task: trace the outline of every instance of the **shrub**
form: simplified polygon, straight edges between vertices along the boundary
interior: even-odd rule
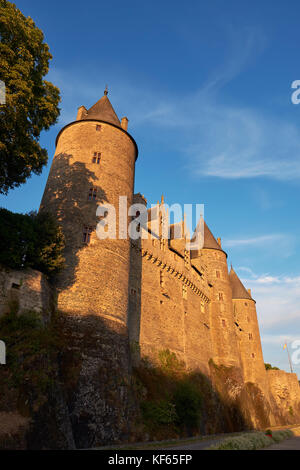
[[[219,443],[208,448],[210,450],[254,450],[263,448],[275,443],[281,442],[283,440],[293,436],[293,433],[289,430],[283,430],[281,431],[275,431],[272,433],[272,437],[269,437],[262,432],[246,433],[236,437],[229,437],[223,440]]]
[[[256,432],[244,434],[240,436],[234,437],[229,437],[225,439],[221,442],[213,446],[209,447],[209,450],[254,450],[266,447],[273,443],[272,438],[268,437],[262,432]]]
[[[194,428],[198,426],[201,415],[202,396],[200,392],[197,387],[190,382],[187,381],[183,382],[179,382],[175,391],[174,395],[174,399],[175,407],[178,418],[178,425],[184,425]]]
[[[161,367],[163,371],[168,372],[176,372],[180,371],[184,369],[184,364],[183,362],[179,360],[174,352],[170,352],[169,349],[165,349],[167,350],[161,350],[158,355]]]
[[[161,400],[157,401],[146,401],[141,404],[141,408],[144,419],[147,424],[151,426],[169,425],[174,423],[177,417],[176,413],[175,406],[171,401],[165,400]]]
[[[30,267],[41,271],[49,275],[56,273],[63,267],[64,261],[63,255],[64,241],[63,235],[53,216],[47,213],[38,213],[32,212],[28,214],[20,214],[14,213],[2,208],[0,211],[0,264],[15,269],[22,269]]]

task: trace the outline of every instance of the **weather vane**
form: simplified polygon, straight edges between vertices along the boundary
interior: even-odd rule
[[[104,95],[106,95],[108,94],[108,86],[107,85],[105,86]]]

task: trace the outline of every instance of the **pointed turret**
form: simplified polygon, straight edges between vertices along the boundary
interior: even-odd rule
[[[253,300],[251,296],[244,286],[239,278],[235,272],[232,266],[231,265],[231,269],[229,275],[230,284],[232,289],[232,298],[235,299],[246,299]]]
[[[222,250],[222,249],[218,243],[210,230],[207,225],[205,221],[204,222],[204,243],[203,248],[208,248],[213,249]]]
[[[102,98],[95,103],[87,112],[82,119],[98,119],[115,125],[121,127],[120,120],[115,112],[111,103],[107,96],[108,93],[106,89]]]

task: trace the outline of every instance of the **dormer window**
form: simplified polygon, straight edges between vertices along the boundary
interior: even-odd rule
[[[101,131],[101,125],[98,125],[97,123],[96,127],[96,131]]]

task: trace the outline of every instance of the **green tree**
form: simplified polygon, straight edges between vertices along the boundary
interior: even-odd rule
[[[4,209],[0,209],[0,263],[5,266],[15,269],[21,269],[29,267],[39,270],[48,275],[52,275],[61,270],[64,264],[63,252],[64,246],[64,238],[61,229],[51,214],[45,213],[16,214]]]
[[[280,369],[276,367],[271,365],[272,364],[266,363],[265,364],[265,369],[268,370],[278,370]]]
[[[60,92],[52,83],[42,79],[48,73],[51,56],[48,45],[44,41],[43,31],[36,27],[31,17],[25,17],[15,5],[5,0],[0,0],[0,79],[5,83],[6,97],[6,103],[0,106],[0,193],[7,194],[8,190],[18,186],[25,182],[32,173],[40,174],[48,158],[46,149],[41,148],[39,141],[41,131],[46,130],[56,122],[60,111],[58,105],[60,98]]]

